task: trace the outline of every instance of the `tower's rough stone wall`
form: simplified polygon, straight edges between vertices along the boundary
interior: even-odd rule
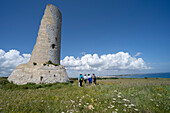
[[[43,17],[41,21],[41,23],[38,34],[37,41],[34,47],[31,57],[30,62],[36,62],[38,65],[49,61],[50,59],[53,63],[60,64],[60,58],[61,40],[61,30],[62,16],[60,11],[59,10],[59,9],[52,5],[47,5],[47,9],[46,7],[45,12]]]
[[[11,74],[8,78],[9,81],[19,85],[30,83],[37,83],[35,84],[44,83],[49,83],[64,82],[68,82],[69,80],[65,67],[60,65],[56,66],[52,64],[45,64],[49,61],[53,61],[51,63],[60,64],[60,59],[61,39],[61,29],[62,17],[61,13],[58,8],[50,4],[46,6],[46,8],[42,19],[38,34],[37,40],[31,55],[30,61],[28,63],[24,64],[20,64]]]

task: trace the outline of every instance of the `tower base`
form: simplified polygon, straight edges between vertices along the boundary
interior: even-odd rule
[[[21,64],[18,66],[17,67],[11,74],[8,78],[8,81],[13,82],[15,84],[19,85],[23,85],[29,83],[34,83],[38,84],[43,83],[48,83],[65,82],[69,82],[69,78],[67,74],[66,69],[65,70],[64,66],[58,65],[60,66],[55,66],[51,64],[45,66],[43,65],[34,65],[30,63],[25,63],[27,64]]]

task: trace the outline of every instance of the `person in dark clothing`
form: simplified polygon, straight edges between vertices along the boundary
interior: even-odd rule
[[[81,73],[79,76],[79,86],[82,87],[83,79],[83,75]]]
[[[96,77],[94,73],[93,75],[93,82],[95,86],[96,84]]]

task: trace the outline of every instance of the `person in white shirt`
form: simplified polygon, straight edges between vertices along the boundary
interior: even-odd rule
[[[87,80],[88,78],[85,73],[84,78],[85,86],[87,86]]]

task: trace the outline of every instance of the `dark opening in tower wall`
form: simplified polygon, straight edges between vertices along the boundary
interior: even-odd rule
[[[43,76],[40,76],[40,81],[44,80],[43,79]]]
[[[56,45],[54,44],[51,45],[52,49],[54,49]]]

